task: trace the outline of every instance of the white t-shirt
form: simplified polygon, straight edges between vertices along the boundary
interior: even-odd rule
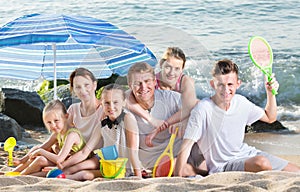
[[[218,107],[210,98],[206,98],[197,104],[191,112],[186,130],[185,132],[184,139],[190,139],[198,143],[199,147],[203,154],[210,174],[211,173],[219,172],[227,161],[247,157],[251,157],[256,155],[257,151],[254,147],[249,146],[245,143],[243,143],[245,131],[245,126],[249,125],[258,120],[264,115],[264,110],[252,103],[243,96],[236,94],[231,101],[230,108],[226,111]]]
[[[110,129],[106,124],[103,128],[102,126],[102,131],[103,143],[104,141],[103,147],[111,146],[112,145],[116,145],[118,152],[119,157],[124,157],[128,158],[128,152],[126,142],[126,132],[124,123],[124,119],[122,119],[122,121],[117,125],[115,125]],[[131,113],[126,110],[123,111],[127,114],[129,114]]]
[[[76,104],[72,104],[68,109],[69,118],[73,120],[74,127],[78,128],[82,134],[86,142],[88,143],[89,140],[93,134],[101,134],[101,120],[103,112],[103,111],[102,107],[98,107],[96,111],[96,112],[91,115],[86,117],[82,117],[80,111],[80,103],[74,103]],[[91,150],[94,150],[100,148],[102,145],[102,141],[98,141],[96,146]]]
[[[142,164],[145,168],[153,168],[156,161],[161,154],[162,154],[169,142],[171,135],[167,129],[159,133],[152,141],[154,147],[148,147],[145,143],[145,137],[154,130],[154,127],[145,120],[137,115],[135,115],[138,124],[140,141],[139,146],[139,157]],[[167,90],[155,90],[154,94],[155,98],[154,106],[150,110],[151,116],[157,119],[165,120],[177,112],[181,107],[180,94],[176,92]],[[173,151],[175,157],[180,149],[180,147],[182,140],[177,137],[175,141]]]

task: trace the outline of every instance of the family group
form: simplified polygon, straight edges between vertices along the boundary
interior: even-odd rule
[[[175,160],[174,176],[194,176],[199,174],[204,175],[227,171],[242,171],[257,172],[267,170],[278,170],[300,172],[300,168],[296,165],[248,145],[244,141],[245,126],[259,120],[269,123],[276,121],[277,115],[277,108],[276,97],[272,93],[272,89],[278,90],[279,85],[274,75],[271,82],[265,81],[265,85],[267,101],[264,109],[251,102],[245,97],[235,93],[242,83],[239,77],[239,68],[233,61],[226,59],[217,61],[212,67],[210,85],[216,91],[211,97],[198,99],[196,95],[194,80],[183,72],[186,62],[186,57],[183,51],[177,47],[168,47],[159,62],[160,72],[155,74],[155,69],[145,62],[136,63],[130,67],[127,77],[128,89],[118,84],[109,84],[104,87],[100,99],[96,98],[97,81],[92,72],[84,68],[78,68],[70,74],[70,91],[81,101],[71,105],[67,110],[60,100],[54,100],[47,104],[43,111],[43,120],[46,128],[51,131],[50,137],[42,144],[31,149],[23,158],[13,160],[16,166],[15,170],[24,175],[46,176],[48,167],[55,166],[62,169],[67,178],[75,180],[90,180],[102,176],[99,170],[99,156],[95,154],[93,150],[116,144],[119,156],[129,158],[126,175],[142,177],[142,171],[153,168],[156,161],[168,144],[171,135],[175,128],[179,128],[173,149]]]

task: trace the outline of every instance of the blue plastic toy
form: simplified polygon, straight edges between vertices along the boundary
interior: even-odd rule
[[[46,177],[49,178],[66,178],[65,175],[62,170],[58,169],[59,168],[55,168],[53,169],[48,172]]]

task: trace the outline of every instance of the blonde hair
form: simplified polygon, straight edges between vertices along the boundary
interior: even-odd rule
[[[59,100],[53,100],[51,101],[45,106],[43,110],[43,114],[52,110],[60,110],[63,114],[67,114],[67,110],[64,104]]]
[[[186,61],[186,58],[184,53],[180,48],[176,47],[168,47],[166,51],[164,53],[159,63],[161,67],[165,61],[171,57],[175,57],[175,58],[183,61],[182,69],[184,69]]]

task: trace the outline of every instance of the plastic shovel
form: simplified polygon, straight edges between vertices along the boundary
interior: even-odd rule
[[[14,148],[16,145],[16,139],[14,137],[10,137],[7,139],[6,140],[4,144],[4,150],[8,152],[9,156],[8,157],[8,166],[11,166],[9,167],[13,166],[13,152]]]

